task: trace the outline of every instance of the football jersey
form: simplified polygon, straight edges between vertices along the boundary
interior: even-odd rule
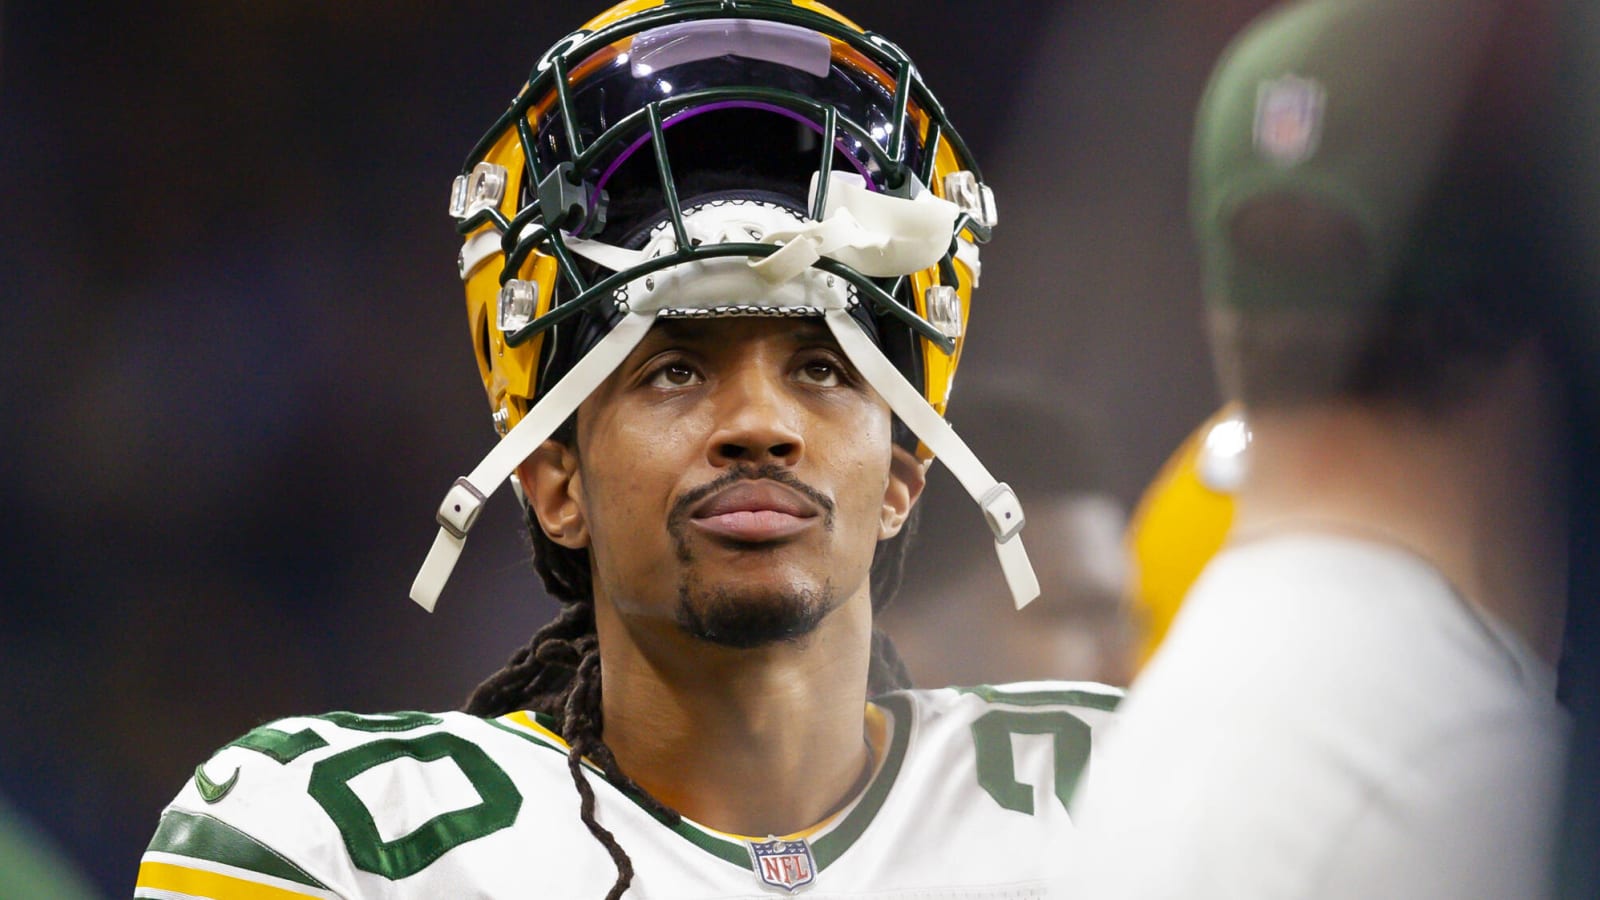
[[[521,711],[495,719],[409,712],[374,716],[339,713],[281,720],[251,731],[205,761],[164,813],[140,867],[135,896],[147,900],[186,898],[601,898],[616,880],[615,863],[582,823],[564,742],[541,716]],[[867,724],[876,757],[874,774],[853,802],[806,832],[775,837],[729,835],[688,820],[669,826],[586,764],[597,799],[596,819],[614,834],[636,869],[627,897],[645,900],[802,896],[934,900],[1042,897],[1067,863],[1067,803],[1119,693],[1098,684],[1034,682],[1022,684],[888,693],[867,705]]]

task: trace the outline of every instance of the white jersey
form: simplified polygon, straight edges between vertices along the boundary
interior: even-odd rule
[[[1342,538],[1297,535],[1241,545],[1218,556],[1191,591],[1163,648],[1131,689],[1076,808],[1084,864],[1068,880],[1087,896],[1098,898],[1408,898],[1526,900],[1544,894],[1559,798],[1567,720],[1554,698],[1555,673],[1504,626],[1475,611],[1424,560],[1392,547]]]
[[[613,860],[579,820],[579,799],[568,771],[567,746],[539,717],[523,712],[487,720],[458,713],[363,716],[345,713],[282,720],[250,732],[206,761],[167,809],[139,869],[136,898],[183,898],[602,898],[616,879]],[[852,804],[808,832],[775,839],[724,834],[689,821],[667,826],[590,767],[599,822],[613,833],[636,869],[627,897],[642,900],[802,896],[934,900],[1043,897],[1066,864],[1070,820],[1065,805],[1088,760],[1093,739],[1119,697],[1115,689],[1075,683],[1034,682],[1015,685],[891,693],[868,704],[868,725],[878,757],[874,775]]]

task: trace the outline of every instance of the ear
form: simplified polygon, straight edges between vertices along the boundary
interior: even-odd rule
[[[547,536],[558,545],[572,549],[588,547],[589,539],[582,501],[582,481],[576,456],[566,445],[547,439],[517,468],[516,473],[534,517]]]
[[[895,445],[892,449],[891,465],[880,516],[879,540],[884,540],[895,536],[900,532],[926,485],[926,470],[931,461],[919,461],[913,452]]]

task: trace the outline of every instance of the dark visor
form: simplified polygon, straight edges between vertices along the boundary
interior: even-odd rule
[[[649,141],[649,128],[643,113],[648,104],[659,103],[664,129],[709,112],[737,109],[772,112],[802,125],[818,136],[825,133],[826,108],[836,109],[835,151],[875,189],[891,184],[894,91],[881,69],[849,46],[805,28],[780,22],[742,19],[717,19],[661,26],[615,42],[569,65],[568,100],[577,147],[569,147],[568,125],[560,102],[552,98],[535,121],[540,169],[548,172],[561,162],[576,157],[586,164],[585,178],[599,190],[615,171]],[[914,117],[909,116],[905,164],[918,172],[922,153]],[[632,126],[615,130],[632,116]],[[726,138],[737,143],[737,133]]]

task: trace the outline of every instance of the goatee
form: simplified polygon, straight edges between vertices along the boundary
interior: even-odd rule
[[[697,593],[686,584],[680,587],[675,619],[686,633],[711,643],[735,649],[749,649],[782,642],[798,642],[813,632],[836,604],[830,584],[826,584],[819,590],[799,590],[757,595],[722,588],[708,593]]]

